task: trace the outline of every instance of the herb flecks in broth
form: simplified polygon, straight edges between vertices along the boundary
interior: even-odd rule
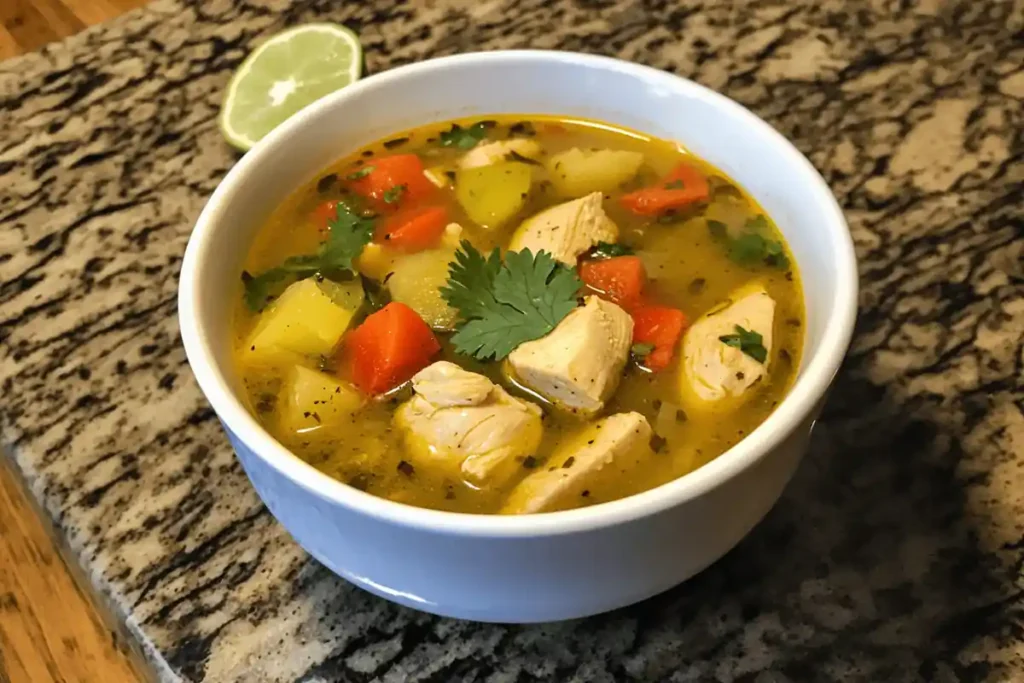
[[[720,172],[671,143],[603,124],[536,116],[495,116],[438,123],[395,133],[339,160],[277,208],[248,255],[235,321],[237,366],[253,413],[288,449],[329,475],[372,494],[409,504],[469,513],[528,512],[594,505],[648,489],[688,473],[728,449],[766,417],[783,398],[799,366],[804,314],[798,277],[779,232],[753,199]],[[618,435],[600,436],[618,424]]]
[[[759,332],[744,329],[742,326],[736,325],[734,334],[724,335],[720,336],[719,340],[726,345],[739,349],[745,354],[760,363],[765,363],[767,356],[767,351],[763,344],[763,337]]]
[[[487,127],[482,121],[465,128],[457,124],[453,124],[449,130],[445,131],[440,134],[440,142],[443,147],[451,147],[463,150],[468,150],[474,147],[486,137]]]

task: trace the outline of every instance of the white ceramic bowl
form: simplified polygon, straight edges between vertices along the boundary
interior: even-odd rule
[[[181,275],[179,305],[181,331],[190,364],[260,497],[300,545],[337,574],[380,596],[428,612],[483,621],[532,622],[580,617],[627,605],[666,590],[707,567],[739,542],[775,503],[805,451],[812,426],[849,343],[857,304],[856,263],[848,227],[829,189],[810,163],[772,128],[736,103],[695,83],[658,70],[607,58],[560,52],[508,51],[455,56],[405,66],[367,79],[314,103],[269,135],[230,171],[205,207],[188,244]],[[494,113],[557,114],[594,118],[678,141],[731,176],[755,196],[781,228],[802,271],[807,311],[804,357],[794,388],[771,416],[738,445],[697,471],[640,495],[584,509],[527,516],[465,515],[415,508],[368,495],[324,475],[286,450],[245,410],[230,362],[229,324],[245,252],[262,221],[282,199],[330,163],[366,143],[416,125],[463,116]]]

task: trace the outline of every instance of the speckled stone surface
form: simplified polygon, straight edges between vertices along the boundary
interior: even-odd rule
[[[346,3],[272,0],[161,2],[36,54],[0,63],[0,421],[4,449],[49,511],[93,580],[138,637],[162,678],[192,681],[747,681],[1024,681],[1024,142],[1024,2],[972,0],[852,0],[748,2],[517,2]],[[433,55],[500,47],[562,48],[617,55],[687,75],[744,103],[796,142],[828,179],[847,212],[861,260],[861,314],[855,341],[815,435],[812,452],[768,519],[721,562],[682,587],[621,612],[556,626],[506,627],[448,621],[399,608],[351,587],[308,559],[264,509],[249,486],[186,365],[175,318],[176,278],[190,228],[209,193],[237,158],[220,140],[215,121],[221,91],[247,49],[283,26],[317,18],[343,21],[362,32],[372,72]]]

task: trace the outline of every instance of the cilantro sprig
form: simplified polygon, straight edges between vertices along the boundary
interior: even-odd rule
[[[577,305],[576,295],[582,284],[574,270],[554,260],[549,253],[542,251],[535,254],[527,249],[516,252],[507,252],[503,263],[497,247],[486,257],[468,242],[463,240],[454,262],[450,263],[448,284],[439,291],[445,301],[459,312],[460,320],[451,339],[457,352],[483,360],[504,358],[521,343],[537,339],[551,332]]]
[[[317,253],[290,257],[277,266],[257,275],[243,272],[242,277],[245,288],[245,302],[252,311],[261,311],[272,298],[279,294],[288,280],[301,279],[312,275],[345,272],[356,273],[354,262],[371,239],[375,225],[373,219],[360,216],[346,202],[339,201],[336,206],[336,216],[328,221],[329,231],[327,239],[322,243]]]
[[[443,147],[453,147],[464,150],[472,149],[474,147],[485,138],[487,127],[484,122],[479,122],[465,128],[457,124],[453,124],[450,130],[441,132],[439,137]]]
[[[708,227],[713,237],[726,245],[730,259],[739,264],[747,266],[762,264],[782,270],[789,269],[790,263],[781,242],[764,236],[771,229],[764,215],[758,215],[746,221],[743,232],[735,238],[729,235],[726,224],[716,220],[707,220]]]
[[[747,330],[738,325],[734,325],[735,334],[720,336],[718,340],[728,346],[736,348],[746,355],[758,362],[764,364],[767,357],[767,351],[763,344],[763,338],[761,334],[755,331]]]

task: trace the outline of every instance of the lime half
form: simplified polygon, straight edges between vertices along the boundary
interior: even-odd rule
[[[273,129],[307,105],[359,79],[362,61],[362,50],[357,36],[344,26],[327,23],[316,23],[298,26],[275,35],[257,47],[244,61],[233,76],[224,99],[220,116],[220,127],[228,142],[241,150],[248,150]]]

